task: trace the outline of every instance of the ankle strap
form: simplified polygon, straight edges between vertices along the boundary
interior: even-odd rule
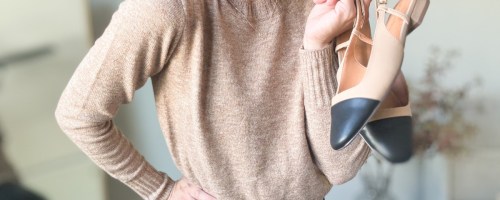
[[[346,41],[339,44],[336,44],[335,51],[337,54],[339,50],[340,50],[348,47],[350,43],[350,39]]]
[[[381,16],[384,16],[385,13],[388,13],[397,17],[401,19],[404,23],[409,24],[410,24],[408,17],[403,13],[399,11],[392,8],[388,8],[385,0],[379,0],[384,2],[381,2],[377,1],[377,18]]]
[[[379,8],[379,5],[383,4],[387,4],[387,0],[376,0],[376,8]]]
[[[361,29],[364,25],[366,20],[366,13],[365,6],[363,0],[355,0],[356,8],[356,16],[355,20],[353,24],[353,28],[351,34],[352,34],[350,38],[346,41],[339,44],[336,44],[335,51],[336,53],[340,50],[348,47],[351,41],[352,37],[352,35],[355,35],[362,41],[369,44],[372,44],[372,40],[368,37],[367,37],[357,29]]]
[[[367,44],[372,45],[373,42],[371,38],[367,37],[366,35],[359,31],[355,29],[353,29],[352,32],[352,34],[357,36],[361,41]],[[339,44],[336,44],[335,51],[337,53],[342,49],[346,48],[350,45],[351,41],[351,39],[350,39],[347,41],[343,42]]]
[[[356,17],[353,24],[353,29],[359,28],[363,27],[366,20],[366,13],[365,6],[363,0],[355,0],[356,8]]]
[[[372,39],[369,37],[368,37],[364,34],[358,30],[353,30],[352,34],[356,35],[361,41],[367,44],[372,45],[374,45],[371,43],[373,43]]]

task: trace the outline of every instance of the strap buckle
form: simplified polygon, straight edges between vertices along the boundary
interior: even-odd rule
[[[378,8],[380,4],[387,4],[387,0],[376,0],[376,4],[377,8]]]

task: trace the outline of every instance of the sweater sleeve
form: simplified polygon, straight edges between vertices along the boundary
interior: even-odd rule
[[[114,13],[110,23],[103,34],[89,51],[77,68],[61,96],[55,113],[58,124],[70,139],[96,164],[113,177],[126,184],[144,199],[159,200],[167,199],[175,182],[166,175],[154,169],[131,144],[114,124],[112,120],[116,114],[120,105],[132,101],[134,92],[145,84],[148,78],[160,72],[172,54],[183,32],[185,16],[182,4],[174,0],[127,0],[120,4],[118,10]]]
[[[331,107],[331,100],[334,95],[337,86],[336,79],[336,70],[338,65],[336,55],[333,50],[333,45],[330,45],[324,49],[318,50],[307,50],[301,49],[299,53],[303,89],[304,91],[304,97],[306,124],[306,132],[310,145],[313,156],[318,167],[326,176],[331,184],[335,185],[344,183],[352,179],[357,173],[368,157],[370,150],[358,134],[351,144],[343,149],[338,151],[332,149],[330,145]]]

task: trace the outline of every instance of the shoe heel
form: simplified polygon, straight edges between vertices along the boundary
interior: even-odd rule
[[[424,18],[429,6],[430,2],[430,0],[416,0],[414,9],[410,17],[410,24],[409,28],[408,33],[410,33],[419,26],[420,26]]]

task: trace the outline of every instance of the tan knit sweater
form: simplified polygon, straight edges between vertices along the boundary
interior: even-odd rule
[[[334,89],[334,54],[331,46],[323,50],[313,51],[300,50],[310,0],[294,0],[290,1],[262,0],[251,1],[239,0],[126,0],[114,15],[103,36],[99,38],[78,67],[62,95],[56,113],[57,120],[64,131],[95,163],[111,175],[128,185],[145,199],[167,199],[175,182],[168,176],[154,169],[123,136],[112,121],[120,105],[132,101],[135,90],[144,85],[148,78],[152,79],[158,115],[162,130],[176,165],[187,179],[224,200],[246,199],[250,200],[271,199],[311,200],[322,199],[332,186],[350,180],[364,163],[369,153],[367,146],[358,137],[346,150],[334,151],[329,144],[330,116],[330,103]]]

